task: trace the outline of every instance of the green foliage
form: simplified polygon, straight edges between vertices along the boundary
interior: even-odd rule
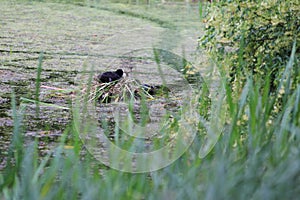
[[[76,115],[61,137],[60,143],[43,157],[38,154],[38,139],[31,141],[24,141],[24,125],[22,121],[24,113],[24,107],[16,105],[14,94],[12,98],[12,113],[14,124],[13,134],[9,151],[6,157],[5,169],[0,172],[0,199],[144,199],[298,199],[300,192],[300,134],[300,84],[296,85],[291,92],[289,85],[298,81],[300,76],[295,76],[297,68],[297,52],[296,43],[292,39],[290,49],[286,48],[288,58],[282,61],[282,75],[275,90],[280,95],[270,95],[270,85],[250,78],[245,78],[245,83],[238,98],[232,91],[230,82],[226,80],[226,73],[220,73],[221,87],[227,88],[224,100],[224,110],[229,109],[219,118],[226,117],[226,125],[220,129],[221,134],[212,151],[207,157],[201,158],[197,156],[202,143],[196,139],[191,147],[187,150],[185,154],[169,166],[154,172],[137,174],[125,173],[106,167],[93,158],[82,145],[78,136],[78,129],[74,128],[77,122]],[[245,38],[226,43],[239,50],[231,54],[225,51],[225,44],[223,53],[232,55],[239,54],[234,58],[220,59],[218,64],[231,63],[236,59],[236,67],[242,68],[250,66],[245,60],[244,54],[247,48],[248,34],[243,28],[240,36]],[[209,105],[204,97],[199,98],[200,111],[210,110]],[[211,38],[207,41],[206,46],[216,49],[217,38]],[[265,76],[266,83],[273,77],[269,74]],[[279,111],[276,104],[280,99],[281,103]],[[260,57],[266,59],[267,56],[264,51]],[[40,86],[37,79],[37,91]],[[203,126],[210,126],[209,122]],[[222,64],[219,69],[224,69]],[[216,107],[222,106],[217,103]]]
[[[206,33],[199,41],[201,46],[206,48],[207,51],[217,53],[218,61],[228,66],[231,72],[230,76],[234,79],[236,84],[241,84],[245,83],[245,75],[254,74],[257,80],[262,81],[266,75],[271,74],[271,89],[274,89],[278,82],[290,56],[292,47],[295,41],[298,47],[300,43],[300,5],[299,0],[293,1],[269,0],[262,1],[260,0],[244,1],[240,0],[223,0],[218,3],[213,3],[209,6],[207,14],[205,18],[206,26]],[[300,82],[298,66],[299,64],[299,47],[296,50],[296,58],[294,62],[294,70],[293,75],[294,79],[293,88]]]
[[[69,137],[76,139],[79,131],[74,127],[75,119],[61,137],[61,143],[44,157],[39,157],[37,141],[24,144],[22,127],[20,128],[22,120],[21,108],[12,103],[14,115],[14,133],[10,152],[7,156],[7,166],[0,175],[0,199],[95,199],[99,198],[108,199],[165,199],[169,197],[175,199],[297,199],[300,192],[300,155],[299,146],[300,114],[300,85],[291,93],[285,88],[286,101],[282,102],[282,108],[275,117],[272,113],[275,111],[274,103],[278,97],[269,95],[269,85],[262,86],[253,84],[253,80],[248,79],[237,102],[228,89],[226,93],[226,107],[231,110],[226,117],[228,122],[213,150],[209,155],[202,159],[197,156],[200,144],[197,139],[182,157],[169,166],[158,171],[138,174],[125,173],[110,169],[102,165],[90,155],[86,151],[79,141],[71,143],[65,140]],[[225,78],[221,76],[223,85],[227,88],[231,87]],[[291,71],[287,70],[284,75],[289,78]],[[292,55],[289,63],[293,61]],[[280,84],[286,84],[282,80]],[[200,100],[200,105],[204,102]]]

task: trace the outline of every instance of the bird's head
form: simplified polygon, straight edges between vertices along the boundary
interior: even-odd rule
[[[116,70],[116,74],[117,74],[121,77],[122,77],[124,72],[123,71],[122,69],[118,69]]]

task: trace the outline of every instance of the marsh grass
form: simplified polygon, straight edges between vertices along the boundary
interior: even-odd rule
[[[226,106],[228,110],[226,114],[226,123],[217,142],[209,154],[200,159],[197,154],[202,143],[197,138],[185,154],[171,165],[158,171],[139,174],[123,173],[106,167],[98,162],[89,154],[81,154],[84,150],[73,124],[76,120],[72,122],[61,138],[60,144],[49,152],[46,156],[42,158],[38,157],[37,140],[23,146],[22,108],[17,106],[13,97],[12,105],[14,122],[14,131],[10,149],[7,159],[7,168],[0,174],[1,192],[1,198],[8,199],[95,199],[99,198],[108,199],[166,199],[170,197],[177,199],[249,199],[296,199],[300,192],[299,180],[300,166],[299,135],[299,118],[300,86],[290,92],[287,84],[294,80],[289,79],[291,71],[289,65],[295,57],[294,50],[284,76],[290,81],[283,80],[284,96],[278,97],[280,88],[276,94],[271,94],[269,90],[269,84],[259,85],[253,84],[253,80],[249,77],[239,96],[233,95],[226,77],[221,77],[222,83],[226,90]],[[66,139],[69,134],[74,138],[73,143],[66,145]],[[274,106],[279,98],[282,99],[279,110]]]
[[[227,121],[220,130],[220,135],[215,144],[205,156],[199,159],[199,150],[203,144],[201,137],[200,129],[194,142],[184,155],[169,166],[154,172],[136,174],[120,172],[109,168],[98,162],[87,152],[81,142],[76,124],[77,120],[76,111],[72,121],[61,137],[59,144],[44,157],[38,155],[37,139],[25,145],[23,135],[25,127],[22,123],[24,105],[16,106],[16,98],[12,93],[12,114],[14,122],[13,134],[6,163],[6,167],[0,174],[0,199],[7,199],[164,199],[298,199],[300,192],[300,98],[300,85],[290,91],[290,85],[293,80],[291,74],[295,72],[291,68],[296,58],[296,42],[282,79],[275,93],[270,92],[270,77],[266,76],[261,82],[254,82],[250,74],[247,78],[246,84],[239,89],[240,93],[233,92],[222,66],[218,66],[221,85],[225,90],[224,99],[226,112],[220,112]],[[209,115],[206,110],[210,107],[205,98],[199,98],[199,113],[203,112]],[[209,128],[210,124],[200,124],[198,125]],[[218,102],[223,103],[217,99],[213,105],[218,106]],[[66,139],[71,136],[71,142]],[[37,81],[37,92],[39,86]]]

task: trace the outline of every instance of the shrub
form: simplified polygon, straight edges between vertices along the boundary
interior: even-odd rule
[[[300,5],[299,1],[265,0],[264,1],[258,0],[247,1],[243,0],[222,0],[217,3],[213,3],[209,5],[207,14],[204,18],[206,34],[199,40],[199,45],[203,47],[209,52],[217,56],[218,62],[228,66],[229,76],[234,86],[239,85],[244,85],[246,75],[254,75],[254,80],[263,82],[265,77],[269,74],[271,75],[271,90],[275,89],[279,81],[291,54],[292,48],[294,41],[299,47],[300,41]],[[296,53],[294,61],[292,89],[299,83],[299,70],[297,66],[299,62],[299,48],[296,47]]]

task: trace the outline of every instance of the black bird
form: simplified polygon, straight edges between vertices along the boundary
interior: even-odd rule
[[[142,84],[142,89],[148,93],[148,94],[153,95],[157,92],[156,91],[161,87],[159,86],[150,85],[146,84]]]
[[[112,82],[118,80],[122,77],[124,72],[123,71],[122,69],[117,69],[117,70],[113,72],[111,71],[105,72],[99,75],[98,76],[98,80],[103,83],[107,83]]]
[[[171,91],[170,90],[168,87],[161,85],[156,85],[142,84],[141,87],[142,90],[148,93],[148,94],[153,96],[154,95],[161,95],[166,94]],[[139,92],[141,91],[137,90],[136,89],[135,94],[138,96],[140,96]]]

